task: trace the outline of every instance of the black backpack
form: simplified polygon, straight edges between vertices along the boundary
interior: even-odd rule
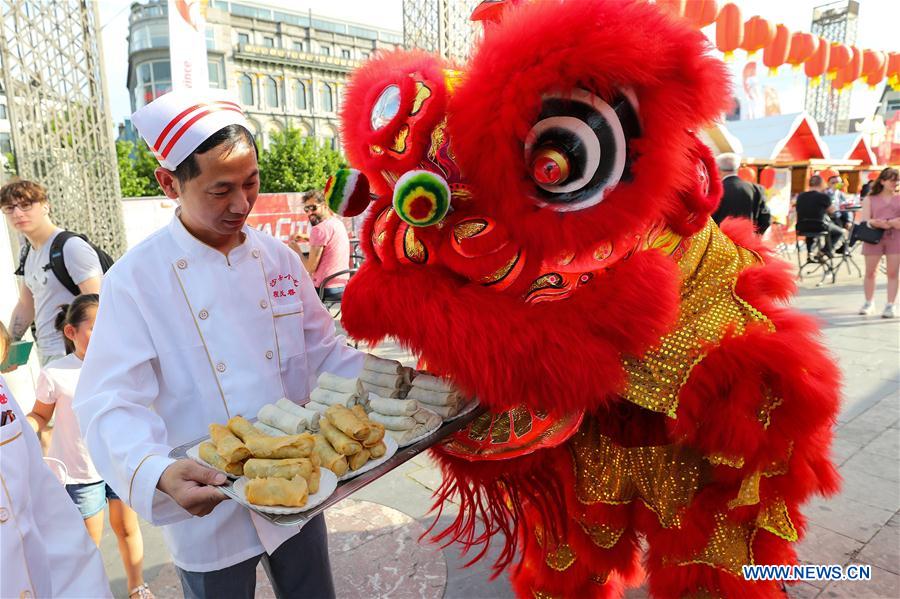
[[[114,262],[113,258],[103,250],[89,241],[86,235],[64,230],[57,235],[51,244],[49,255],[49,263],[42,267],[44,271],[51,270],[62,285],[76,297],[81,294],[79,287],[72,279],[65,265],[63,247],[66,241],[73,237],[78,237],[88,243],[97,254],[103,274],[107,272]],[[24,276],[25,263],[31,247],[30,243],[26,242],[21,250],[19,266],[14,274]]]

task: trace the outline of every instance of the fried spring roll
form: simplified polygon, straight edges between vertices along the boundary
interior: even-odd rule
[[[326,417],[332,425],[348,436],[358,441],[363,441],[369,436],[369,428],[367,424],[368,418],[359,418],[356,413],[344,406],[340,405],[332,405],[326,411]]]
[[[302,507],[307,504],[308,492],[308,484],[305,478],[298,476],[291,479],[275,478],[257,478],[248,480],[245,489],[245,495],[248,502],[257,505],[271,506]]]
[[[387,450],[386,444],[381,440],[369,449],[371,459],[379,459],[385,455]]]
[[[320,421],[321,433],[324,437],[338,453],[347,456],[354,455],[362,450],[362,446],[359,442],[352,439],[330,423],[329,419],[325,418]]]
[[[367,463],[370,457],[370,451],[367,449],[362,449],[361,451],[348,458],[348,462],[351,470],[357,470]]]
[[[217,453],[229,463],[233,463],[240,462],[250,457],[251,453],[247,446],[239,439],[225,426],[213,423],[209,425],[209,429],[211,441],[216,447]]]
[[[308,490],[310,495],[314,494],[318,492],[320,486],[321,470],[317,467],[311,474],[307,480],[308,486]]]
[[[247,447],[253,457],[274,459],[279,458],[296,458],[309,457],[314,447],[314,438],[309,432],[304,434],[278,437],[271,437],[260,435],[248,438]]]
[[[228,421],[227,426],[230,431],[242,441],[245,441],[248,437],[260,434],[250,421],[241,416],[235,416]]]
[[[339,477],[346,473],[349,467],[346,458],[341,454],[334,450],[334,449],[323,435],[317,434],[315,437],[315,449],[316,453],[320,459],[322,466],[332,471],[335,475]]]
[[[217,453],[215,445],[209,442],[202,442],[199,447],[199,455],[201,459],[214,468],[235,476],[241,476],[243,473],[243,466],[242,462],[230,463]]]
[[[250,458],[244,464],[243,469],[244,475],[248,478],[281,478],[290,479],[299,475],[309,480],[312,473],[317,467],[310,458],[269,459]]]

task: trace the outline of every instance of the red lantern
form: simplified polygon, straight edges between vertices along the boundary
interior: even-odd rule
[[[885,77],[887,70],[887,57],[884,52],[869,50],[863,50],[862,73],[866,82],[870,87],[874,87]]]
[[[744,25],[744,38],[740,47],[752,55],[754,53],[768,45],[775,35],[775,26],[764,18],[757,16],[752,16]]]
[[[894,88],[900,90],[900,53],[892,52],[888,56],[886,78],[888,78],[888,84]]]
[[[734,51],[740,47],[743,40],[743,23],[740,9],[735,3],[727,3],[721,9],[716,19],[716,46],[718,50],[724,53],[726,59],[730,59]]]
[[[849,87],[860,77],[862,70],[862,53],[855,47],[851,47],[851,59],[846,66],[838,70],[835,77],[832,82],[832,87],[838,91],[844,91]]]
[[[796,32],[791,37],[788,55],[785,61],[796,69],[813,56],[817,49],[819,44],[819,38],[809,33],[803,32]]]
[[[826,71],[830,56],[831,47],[828,41],[819,36],[817,48],[813,54],[806,62],[804,66],[805,74],[812,79],[812,86],[818,85],[819,79]]]
[[[785,63],[790,50],[791,38],[791,34],[786,26],[779,24],[776,28],[776,32],[774,37],[770,43],[765,47],[763,55],[763,62],[769,69],[769,74],[773,75],[780,65]]]
[[[759,174],[759,183],[767,189],[771,189],[774,184],[775,180],[776,172],[774,168],[766,166],[762,169]]]
[[[832,43],[827,68],[828,78],[833,79],[837,76],[837,72],[848,65],[852,58],[852,53],[849,47],[840,43]]]
[[[880,173],[877,171],[869,171],[867,175],[867,180],[869,181],[873,181],[877,179],[879,177]]]
[[[700,29],[709,25],[716,21],[718,8],[716,0],[691,0],[686,3],[682,12],[683,16],[696,27]]]
[[[756,183],[756,171],[754,168],[747,166],[743,166],[739,168],[738,173],[739,178],[747,182],[752,183]]]

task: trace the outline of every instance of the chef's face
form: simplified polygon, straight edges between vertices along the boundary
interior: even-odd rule
[[[158,176],[161,184],[169,197],[179,197],[181,205],[181,219],[187,229],[200,240],[214,247],[228,245],[239,238],[240,232],[257,198],[259,191],[259,173],[256,152],[249,144],[241,142],[229,148],[225,145],[215,147],[204,153],[195,156],[201,174],[184,182],[179,181],[173,177]],[[170,171],[161,170],[170,175]],[[164,178],[169,185],[164,185]]]

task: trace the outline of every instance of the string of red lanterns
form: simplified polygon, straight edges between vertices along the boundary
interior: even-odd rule
[[[729,60],[738,49],[744,50],[751,56],[762,50],[764,64],[772,75],[781,65],[788,64],[797,70],[802,65],[813,85],[817,85],[824,75],[835,90],[844,91],[859,80],[872,87],[885,80],[894,89],[900,91],[900,53],[858,48],[854,46],[830,41],[807,32],[792,32],[782,24],[776,24],[760,16],[753,16],[744,21],[739,7],[731,1],[719,7],[716,0],[656,0],[657,4],[670,13],[681,16],[698,28],[716,23],[715,46]]]

